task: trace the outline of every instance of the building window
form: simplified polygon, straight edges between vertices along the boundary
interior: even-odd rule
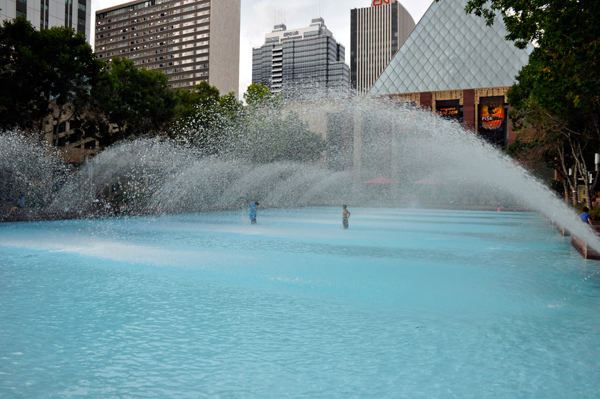
[[[72,0],[65,0],[65,27],[72,27],[72,12],[73,14],[72,5]]]
[[[78,3],[78,9],[82,11],[86,11],[86,5],[81,3]]]
[[[49,11],[49,7],[48,0],[41,0],[40,3],[41,8],[40,21],[40,29],[46,29],[48,28],[48,24],[49,14],[48,16]]]
[[[22,15],[26,17],[27,17],[27,1],[25,0],[17,0],[16,5],[16,16],[19,17]]]

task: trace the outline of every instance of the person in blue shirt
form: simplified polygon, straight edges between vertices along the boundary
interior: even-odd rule
[[[25,207],[25,198],[22,192],[21,194],[20,192],[17,204],[11,208],[11,209],[6,217],[8,219],[13,214],[14,214],[16,218],[17,214],[17,210]]]
[[[589,209],[586,207],[583,208],[583,212],[580,216],[581,221],[586,224],[591,224],[590,221]]]
[[[251,224],[256,224],[257,211],[257,207],[259,204],[260,203],[256,202],[255,203],[251,205],[249,214],[251,222]]]

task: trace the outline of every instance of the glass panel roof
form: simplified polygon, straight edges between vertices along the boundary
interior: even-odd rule
[[[492,27],[486,26],[483,18],[467,14],[463,11],[468,0],[444,0],[433,3],[389,65],[370,91],[372,95],[409,93],[417,91],[432,91],[507,86],[513,85],[517,74],[527,61],[533,47],[529,46],[524,50],[517,49],[512,43],[504,40],[506,30],[501,19],[497,17]]]

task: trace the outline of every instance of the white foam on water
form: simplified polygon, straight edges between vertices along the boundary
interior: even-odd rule
[[[31,238],[18,237],[0,240],[0,245],[39,251],[46,251],[52,253],[65,253],[106,260],[136,264],[143,264],[157,266],[168,266],[201,267],[212,264],[216,258],[222,261],[246,258],[242,255],[224,254],[223,252],[202,250],[196,251],[177,249],[170,249],[161,247],[124,243],[90,237],[81,238],[71,243],[66,243],[62,240],[58,240],[50,238]]]

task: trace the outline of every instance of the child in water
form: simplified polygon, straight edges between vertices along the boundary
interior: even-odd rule
[[[15,206],[13,206],[10,210],[8,214],[5,218],[8,219],[14,214],[15,218],[17,217],[17,211],[20,209],[25,207],[25,198],[22,192],[19,195],[18,201]]]
[[[580,216],[580,220],[584,223],[587,224],[591,224],[590,221],[589,208],[585,207],[583,208],[583,212]]]
[[[249,214],[251,222],[251,224],[256,224],[257,211],[257,207],[259,204],[260,203],[256,202],[255,203],[251,205]]]
[[[351,215],[351,214],[347,209],[347,205],[342,205],[343,209],[343,215],[342,213],[343,223],[343,227],[344,229],[348,229],[348,220]]]

